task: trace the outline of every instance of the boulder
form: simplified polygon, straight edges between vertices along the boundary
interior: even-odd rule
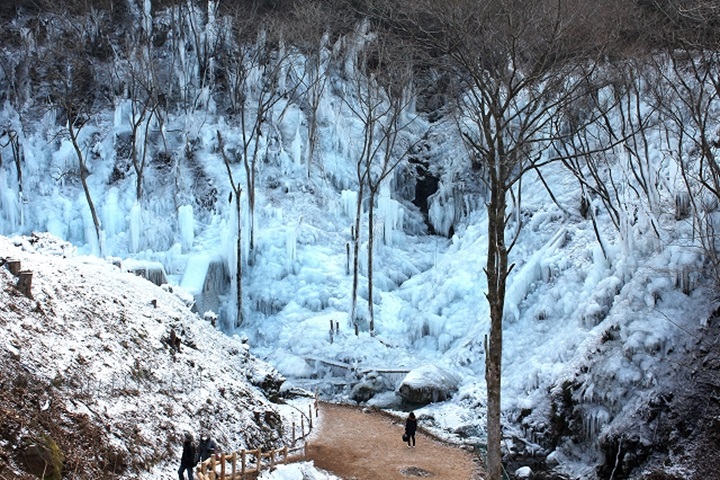
[[[353,387],[350,396],[353,400],[359,403],[366,402],[379,393],[393,389],[388,385],[384,378],[375,372],[371,372],[362,379],[362,380]]]
[[[398,389],[398,394],[408,403],[419,405],[424,405],[449,399],[458,390],[459,378],[453,373],[435,365],[425,365],[409,372],[403,380]]]

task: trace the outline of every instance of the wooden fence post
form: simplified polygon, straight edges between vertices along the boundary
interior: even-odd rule
[[[232,457],[231,479],[235,480],[237,472],[237,452],[233,452]]]
[[[283,450],[284,458],[283,464],[287,465],[288,462],[289,452],[288,446],[286,445]]]
[[[26,297],[32,299],[31,287],[32,283],[32,271],[27,270],[23,270],[18,273],[17,289]]]
[[[216,477],[215,469],[216,461],[214,456],[212,456],[210,460],[210,480],[217,480],[217,475]]]
[[[313,428],[312,415],[312,405],[309,405],[309,429],[311,429]]]
[[[21,264],[20,260],[16,259],[10,258],[6,260],[6,264],[8,268],[12,275],[17,276],[21,269]]]
[[[246,466],[246,450],[243,449],[241,452],[241,476],[242,480],[245,480]]]

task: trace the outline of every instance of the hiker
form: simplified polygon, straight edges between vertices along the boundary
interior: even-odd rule
[[[202,433],[199,444],[200,462],[203,462],[209,458],[216,453],[217,447],[216,442],[210,437],[208,433]]]
[[[407,437],[407,444],[408,448],[415,448],[415,435],[417,428],[417,420],[415,416],[414,412],[410,412],[406,420],[405,429],[405,433]]]
[[[187,480],[193,480],[193,467],[197,464],[196,457],[195,447],[192,434],[186,432],[185,434],[180,466],[178,470],[179,480],[184,480],[183,476],[183,472],[187,471]]]

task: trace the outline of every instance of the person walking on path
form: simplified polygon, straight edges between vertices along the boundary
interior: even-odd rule
[[[187,472],[187,480],[193,480],[193,474],[192,470],[196,463],[196,448],[192,434],[186,432],[185,436],[180,466],[178,470],[179,480],[184,480],[184,472]]]
[[[405,432],[407,436],[407,444],[408,448],[415,448],[415,436],[417,428],[417,420],[414,412],[410,412],[406,420],[405,428]]]

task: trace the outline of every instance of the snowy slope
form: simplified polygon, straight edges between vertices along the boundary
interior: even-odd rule
[[[248,345],[220,333],[190,311],[181,298],[102,259],[73,255],[74,248],[47,235],[21,238],[0,237],[0,257],[20,260],[22,268],[33,272],[32,299],[22,296],[15,288],[16,279],[5,266],[0,268],[0,343],[2,350],[3,407],[14,416],[48,416],[48,422],[19,420],[16,430],[2,438],[3,463],[11,472],[22,461],[31,438],[49,434],[61,446],[65,456],[65,468],[93,479],[102,472],[118,474],[117,478],[155,478],[159,475],[172,475],[177,468],[184,433],[210,432],[224,451],[260,447],[267,448],[291,443],[292,422],[301,423],[298,410],[269,402],[269,396],[277,397],[283,379],[272,367],[249,354]],[[172,349],[168,343],[171,330],[183,341],[179,352]]]

